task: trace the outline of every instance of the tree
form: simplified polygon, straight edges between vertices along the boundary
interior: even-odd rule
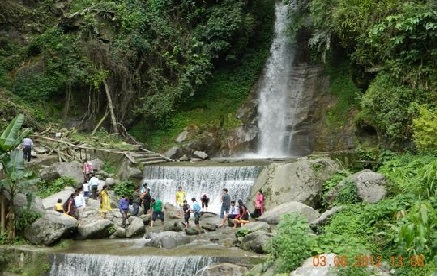
[[[0,161],[2,166],[4,178],[0,180],[0,197],[1,201],[5,201],[5,195],[9,195],[8,198],[6,207],[7,211],[7,215],[0,218],[2,222],[2,233],[4,233],[4,222],[8,220],[8,236],[11,240],[15,238],[15,213],[14,200],[18,192],[22,190],[23,188],[36,183],[39,179],[33,179],[33,173],[26,171],[22,151],[17,148],[23,138],[29,134],[30,130],[21,131],[21,128],[24,121],[24,114],[20,114],[15,118],[14,118],[4,131],[0,137]]]

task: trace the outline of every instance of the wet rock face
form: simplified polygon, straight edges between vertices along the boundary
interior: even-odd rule
[[[250,197],[253,201],[258,190],[261,189],[265,197],[264,206],[268,210],[278,205],[295,201],[303,203],[312,207],[317,207],[320,200],[320,194],[323,183],[333,175],[340,167],[336,162],[330,159],[320,159],[312,160],[303,158],[293,163],[273,163],[263,169],[251,190]]]
[[[287,101],[289,107],[284,115],[286,127],[283,139],[291,141],[288,146],[289,152],[295,156],[304,156],[309,154],[315,150],[321,150],[325,148],[323,138],[319,133],[324,127],[326,108],[333,105],[329,103],[334,101],[329,94],[329,82],[326,76],[322,75],[324,70],[322,66],[310,66],[304,63],[302,63],[293,67],[290,77],[293,84],[290,88]],[[257,150],[259,134],[258,123],[258,111],[257,87],[255,86],[254,90],[248,97],[246,101],[237,113],[237,117],[241,120],[243,124],[228,133],[224,140],[223,146],[218,155],[229,155],[251,151],[256,152]]]

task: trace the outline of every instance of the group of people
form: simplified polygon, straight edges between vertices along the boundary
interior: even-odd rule
[[[224,188],[223,193],[221,199],[222,205],[221,203],[220,217],[222,220],[218,227],[224,227],[232,221],[233,228],[237,228],[238,226],[242,226],[249,223],[250,218],[251,214],[249,210],[240,198],[237,202],[239,204],[237,205],[235,200],[231,200],[230,196],[228,193],[228,189]],[[254,202],[255,210],[252,216],[256,219],[263,214],[264,196],[261,189],[259,190],[255,198]]]
[[[77,219],[78,219],[82,216],[83,210],[86,206],[86,198],[98,199],[96,198],[99,197],[100,205],[100,213],[102,218],[106,218],[108,212],[112,210],[110,203],[110,198],[108,188],[110,188],[106,185],[103,186],[99,193],[98,190],[98,186],[100,183],[100,181],[96,175],[92,171],[92,165],[90,161],[85,160],[84,167],[87,165],[86,174],[84,170],[84,180],[81,188],[75,190],[75,192],[71,194],[67,200],[63,203],[61,198],[58,198],[57,202],[54,207],[54,210],[60,213],[64,213]]]
[[[207,212],[208,208],[209,200],[210,200],[207,194],[203,194],[200,199],[201,206],[195,197],[191,197],[192,207],[188,202],[186,197],[186,193],[180,185],[176,192],[175,200],[177,209],[178,211],[178,215],[185,220],[181,223],[187,228],[190,226],[189,222],[192,212],[194,217],[194,223],[197,228],[200,229],[200,220],[201,212]]]
[[[138,216],[139,212],[139,208],[142,204],[143,208],[143,214],[147,214],[152,212],[152,222],[156,221],[157,218],[161,219],[162,224],[164,220],[164,216],[162,212],[162,203],[159,199],[155,199],[151,197],[151,191],[148,187],[147,183],[143,183],[141,187],[135,187],[134,192],[132,198],[133,212],[132,216]],[[129,217],[130,213],[129,209],[130,199],[129,195],[124,195],[126,196],[119,201],[119,209],[122,215],[122,227],[126,227],[126,219]]]
[[[219,227],[224,227],[227,222],[232,221],[234,228],[248,223],[251,216],[256,219],[262,215],[264,207],[264,197],[262,190],[258,190],[257,194],[254,201],[254,212],[251,214],[249,210],[240,198],[237,202],[231,199],[227,188],[224,188],[221,198],[220,222]],[[191,200],[193,205],[191,209],[186,198],[186,192],[180,187],[177,188],[175,199],[176,205],[178,209],[178,215],[184,218],[184,223],[185,227],[189,227],[189,220],[192,212],[194,215],[194,224],[199,227],[200,211],[207,211],[209,201],[209,197],[205,194],[200,197],[202,206],[197,202],[196,198],[191,198]]]
[[[86,207],[86,201],[87,195],[81,193],[81,189],[76,189],[74,193],[72,193],[67,200],[63,203],[61,198],[58,198],[57,202],[54,207],[54,210],[60,213],[64,213],[76,219],[78,219],[82,216],[84,208]],[[100,205],[100,212],[102,218],[106,218],[108,212],[112,210],[110,203],[110,199],[109,195],[108,186],[104,185],[102,189],[99,193]]]
[[[150,226],[152,227],[158,218],[164,225],[164,221],[163,202],[158,198],[152,198],[150,189],[146,182],[135,188],[132,195],[127,194],[119,200],[118,208],[122,216],[122,227],[126,227],[126,222],[130,215],[130,210],[129,205],[132,204],[133,208],[132,216],[139,216],[140,206],[143,206],[143,214],[151,214],[151,222]],[[83,165],[84,178],[84,182],[82,186],[83,194],[79,188],[63,203],[60,197],[54,207],[55,211],[66,214],[78,219],[82,216],[83,210],[86,206],[86,198],[90,197],[97,200],[97,192],[100,181],[92,171],[92,163],[86,160]],[[238,201],[231,200],[228,189],[224,188],[221,198],[220,222],[219,227],[223,227],[231,221],[234,228],[248,223],[251,215],[256,219],[263,214],[264,196],[261,190],[258,191],[254,202],[255,209],[253,215],[240,198]],[[191,199],[191,206],[188,202],[186,192],[179,186],[176,191],[175,200],[179,217],[184,219],[182,223],[186,228],[190,227],[190,222],[191,214],[193,214],[195,226],[200,230],[200,219],[202,210],[207,212],[210,199],[205,193],[200,197],[201,205],[193,196]],[[107,213],[111,210],[108,186],[105,184],[98,194],[100,201],[100,212],[102,218],[106,218]]]

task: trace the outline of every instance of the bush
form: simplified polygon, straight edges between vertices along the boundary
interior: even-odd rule
[[[77,183],[75,179],[71,177],[65,176],[61,176],[63,177],[58,178],[52,182],[40,181],[42,182],[37,183],[37,189],[38,187],[37,195],[43,198],[47,197],[61,191],[66,187],[71,187],[76,188]]]
[[[329,205],[326,201],[326,195],[330,190],[335,188],[338,184],[348,176],[350,175],[350,172],[345,170],[341,170],[343,171],[339,171],[332,175],[329,179],[324,182],[322,189],[322,204],[324,208],[329,208],[328,204]]]
[[[437,153],[437,137],[435,134],[437,131],[437,116],[434,109],[423,106],[419,106],[419,115],[413,119],[412,130],[413,128],[413,139],[417,149],[421,152],[430,152]]]
[[[302,216],[301,214],[286,214],[278,226],[276,235],[272,238],[272,251],[273,257],[277,259],[277,266],[278,272],[289,272],[299,267],[304,260],[312,256],[312,252],[311,249],[314,244],[315,239],[312,236],[311,230],[309,228],[307,219]]]
[[[16,221],[15,219],[16,229],[17,233],[19,234],[23,233],[26,228],[28,227],[39,218],[41,217],[41,214],[31,209],[23,208],[19,208],[21,209],[16,210]]]
[[[127,195],[129,195],[129,196],[133,194],[134,188],[137,186],[131,181],[123,181],[115,185],[114,186],[113,190],[115,194],[119,197],[123,197]]]
[[[335,200],[334,205],[354,204],[359,202],[359,200],[356,187],[354,182],[349,181],[345,181],[345,185],[344,186],[338,193],[338,195]]]

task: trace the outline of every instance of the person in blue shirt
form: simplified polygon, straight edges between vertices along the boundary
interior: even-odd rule
[[[199,225],[200,215],[201,207],[199,203],[197,202],[195,198],[192,198],[193,205],[192,209],[194,214],[194,222],[198,229],[200,230],[200,223]]]
[[[126,226],[126,219],[128,218],[129,214],[129,197],[127,194],[125,197],[120,199],[119,204],[119,209],[122,215],[122,227],[125,228]]]

